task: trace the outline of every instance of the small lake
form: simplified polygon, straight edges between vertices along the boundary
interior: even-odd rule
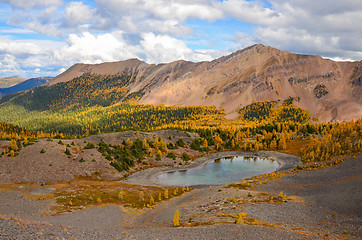
[[[158,176],[157,178],[160,183],[167,185],[183,186],[204,185],[221,185],[238,181],[247,178],[266,173],[274,172],[279,167],[279,163],[275,161],[257,157],[252,158],[248,158],[241,156],[236,156],[238,157],[223,158],[209,162],[200,167],[191,169],[165,173]]]

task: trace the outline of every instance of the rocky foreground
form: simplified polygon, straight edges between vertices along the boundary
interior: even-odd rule
[[[319,169],[315,171],[304,171],[284,176],[247,190],[234,187],[221,186],[211,188],[197,189],[170,200],[161,202],[154,207],[146,210],[134,210],[114,205],[102,207],[95,207],[60,215],[50,216],[45,212],[53,202],[47,199],[35,201],[15,191],[0,191],[0,215],[0,239],[136,239],[361,239],[362,211],[361,199],[362,195],[361,185],[362,181],[362,156],[347,160],[335,167]],[[241,212],[246,212],[248,219],[243,225],[234,224],[235,220],[232,216]],[[179,209],[181,217],[180,221],[182,226],[177,228],[172,227],[172,220],[175,209]],[[277,201],[282,190],[288,201]]]

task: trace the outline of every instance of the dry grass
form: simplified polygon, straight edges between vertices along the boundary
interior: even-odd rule
[[[31,189],[39,188],[40,184],[26,184],[27,189],[21,188],[22,184],[12,183],[0,183],[0,190],[5,191],[14,191],[21,192],[25,197],[37,200],[47,200],[54,199],[55,203],[51,208],[52,214],[55,214],[65,212],[71,212],[93,206],[102,206],[112,204],[116,204],[128,207],[140,209],[146,207],[152,207],[161,201],[167,200],[191,190],[187,188],[163,187],[149,186],[133,185],[120,182],[108,181],[97,181],[78,178],[68,183],[47,184],[46,187],[54,187],[56,190],[52,193],[44,195],[34,195],[27,192]],[[165,199],[165,189],[168,189],[168,195]]]
[[[92,206],[101,206],[111,204],[118,204],[127,207],[138,208],[151,207],[161,201],[169,199],[176,196],[182,195],[184,191],[172,187],[168,188],[168,198],[165,198],[164,194],[166,188],[162,187],[145,186],[125,184],[127,183],[105,181],[98,181],[76,180],[78,181],[73,181],[65,188],[53,194],[57,204],[54,206],[53,210],[58,213],[65,212],[70,212]]]

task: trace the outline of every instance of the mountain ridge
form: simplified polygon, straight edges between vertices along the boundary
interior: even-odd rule
[[[320,122],[346,121],[360,118],[362,114],[362,86],[361,81],[362,77],[361,61],[353,62],[337,62],[314,55],[305,55],[291,53],[260,44],[257,44],[211,61],[195,62],[180,60],[169,63],[155,64],[148,64],[138,59],[131,59],[123,61],[95,64],[76,64],[46,84],[50,86],[62,82],[69,81],[84,74],[113,75],[128,75],[131,80],[127,87],[128,95],[135,93],[141,96],[139,103],[144,104],[160,104],[181,106],[200,105],[224,107],[227,118],[232,119],[237,117],[238,110],[253,101],[270,100],[284,100],[291,97],[295,100],[294,104],[310,111],[313,118]]]

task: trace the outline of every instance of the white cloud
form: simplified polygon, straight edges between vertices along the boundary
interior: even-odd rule
[[[211,1],[213,0],[205,1],[189,1],[175,0],[171,1],[165,0],[155,0],[151,1],[147,0],[96,0],[99,6],[101,6],[111,12],[117,14],[129,14],[139,18],[150,17],[161,19],[173,19],[184,20],[190,18],[207,19],[205,20],[213,21],[222,17],[223,15],[222,11],[215,7],[217,1]]]
[[[188,27],[181,24],[176,20],[146,20],[145,23],[145,29],[147,29],[146,26],[153,30],[155,32],[161,33],[164,34],[172,34],[177,36],[181,36],[186,34],[190,34],[194,31],[192,29]]]
[[[6,29],[0,30],[0,33],[7,34],[28,34],[33,33],[35,32],[27,29],[13,28],[8,28],[10,29]]]
[[[347,58],[335,57],[329,58],[327,57],[323,57],[326,59],[330,59],[334,61],[355,61],[353,59]]]
[[[39,46],[35,44],[30,42],[22,41],[2,40],[0,43],[0,53],[9,53],[15,56],[31,55],[40,54],[44,53],[43,49]]]
[[[14,69],[20,71],[24,68],[32,70],[44,69],[56,75],[62,67],[68,67],[77,62],[94,63],[109,61],[116,61],[136,57],[151,63],[168,62],[180,59],[195,61],[209,60],[256,43],[261,43],[292,52],[308,54],[318,54],[329,58],[362,60],[362,54],[362,0],[329,0],[327,4],[323,1],[309,0],[270,0],[272,7],[265,7],[262,0],[170,0],[95,0],[95,4],[90,5],[87,1],[39,0],[0,0],[12,13],[6,13],[7,24],[22,27],[17,29],[0,29],[0,34],[35,34],[35,32],[65,40],[61,43],[29,40],[12,40],[0,36],[0,64],[2,69]],[[214,31],[206,24],[222,24],[226,22],[238,25],[238,20],[242,29],[231,33],[226,31],[233,28],[225,27],[223,34]],[[189,20],[201,19],[207,30],[191,25]],[[199,50],[190,48],[189,46],[208,48],[218,47],[219,50]],[[11,58],[19,65],[13,65]],[[218,25],[217,29],[224,29]],[[249,31],[243,32],[246,27]],[[234,42],[233,46],[227,45]]]
[[[152,13],[155,16],[162,19],[177,19],[184,20],[190,18],[207,19],[205,20],[213,21],[222,17],[223,17],[223,12],[213,6],[211,1],[207,2],[196,3],[186,3],[183,1],[172,1],[172,2],[165,0],[160,0],[156,1],[145,1],[145,9]]]
[[[116,34],[118,35],[117,39],[113,34],[108,34],[94,35],[88,32],[86,32],[80,35],[70,34],[66,42],[69,45],[55,51],[54,54],[55,60],[65,63],[66,62],[77,63],[75,62],[90,63],[97,63],[113,61],[117,61],[123,59],[133,58],[137,56],[138,51],[139,51],[137,47],[128,45],[121,36],[121,34]]]
[[[254,42],[272,46],[280,49],[298,53],[319,55],[330,58],[362,60],[362,42],[360,42],[362,30],[362,1],[354,0],[341,1],[337,0],[324,1],[306,0],[293,0],[289,1],[277,0],[271,0],[273,10],[267,9],[262,9],[250,1],[246,4],[256,8],[255,13],[259,12],[260,20],[254,21],[251,16],[248,21],[248,14],[240,14],[239,19],[257,24],[254,32],[250,35],[250,39]],[[244,46],[242,38],[238,41],[236,32],[234,40],[237,46]],[[242,2],[234,0],[227,1],[236,5]],[[237,12],[240,10],[235,7],[233,11]],[[255,17],[259,14],[251,14]],[[264,13],[266,17],[262,17]]]
[[[362,47],[361,35],[362,29],[362,2],[358,0],[347,0],[342,2],[338,0],[330,0],[327,5],[324,1],[306,0],[271,0],[272,7],[268,8],[262,5],[262,1],[234,0],[219,1],[215,0],[108,0],[95,0],[96,5],[92,7],[81,1],[71,1],[64,5],[60,6],[61,0],[8,1],[0,0],[9,3],[13,6],[25,6],[38,7],[34,12],[18,9],[8,21],[14,25],[25,26],[29,29],[49,36],[65,38],[70,34],[78,34],[82,32],[94,33],[95,31],[106,32],[122,31],[126,34],[138,35],[138,38],[142,38],[141,33],[151,32],[156,36],[168,35],[174,37],[187,37],[200,34],[186,24],[188,19],[203,19],[211,22],[221,19],[234,19],[254,25],[254,33],[239,33],[235,32],[228,35],[236,35],[233,40],[237,44],[227,49],[235,49],[235,47],[245,47],[250,43],[258,42],[292,51],[317,54],[326,53],[329,57],[338,53],[335,57],[352,53],[358,57]],[[317,51],[320,45],[324,50]],[[285,38],[278,40],[278,36],[282,36]],[[135,42],[132,46],[137,46],[139,42]],[[228,41],[231,39],[224,39],[220,41]]]
[[[67,70],[66,68],[61,68],[58,70],[58,74],[60,74]]]
[[[28,41],[7,39],[2,37],[0,43],[0,62],[2,75],[26,75],[30,76],[49,75],[55,76],[77,62],[93,64],[105,62],[125,60],[131,58],[138,58],[149,63],[154,63],[169,62],[182,59],[196,62],[199,61],[211,60],[226,53],[222,51],[206,50],[192,50],[181,40],[172,37],[167,35],[156,35],[150,32],[141,34],[141,39],[137,42],[130,43],[124,39],[122,31],[96,35],[88,32],[85,32],[79,35],[75,34],[70,34],[66,40],[66,44],[60,42],[36,40]],[[42,70],[40,74],[38,68]]]
[[[254,24],[269,25],[284,25],[287,23],[288,19],[284,14],[268,8],[265,8],[258,4],[258,2],[254,2],[242,0],[228,0],[218,4],[221,10],[222,9],[226,17],[232,17],[241,21],[242,21]]]
[[[165,63],[177,60],[202,61],[207,61],[212,59],[209,55],[200,51],[195,51],[187,47],[184,42],[175,38],[165,35],[156,35],[152,33],[142,33],[143,40],[141,40],[140,44],[146,57],[146,61],[149,63],[158,63],[163,62]]]
[[[37,76],[35,75],[39,73],[33,72],[38,68],[42,70],[42,75],[46,73],[50,74],[46,69],[53,66],[51,58],[54,49],[59,48],[63,45],[62,43],[44,40],[15,40],[8,38],[4,37],[0,37],[0,64],[1,66],[0,73],[5,76],[20,75]]]
[[[231,48],[233,51],[245,48],[254,44],[257,43],[257,42],[254,37],[253,37],[249,34],[241,32],[236,32],[234,36],[231,40],[236,44]]]
[[[56,6],[51,6],[49,7],[48,7],[38,13],[37,16],[38,20],[44,23],[44,21],[46,22],[57,14],[55,13],[58,11],[58,7]]]
[[[81,2],[70,2],[67,6],[65,10],[65,14],[66,14],[65,18],[65,22],[67,26],[75,26],[87,23],[88,21],[92,19],[94,11],[90,9],[90,7],[86,5],[85,5]]]
[[[16,70],[18,67],[18,62],[17,64],[15,56],[9,54],[5,54],[2,61],[2,65],[3,71],[8,70]]]
[[[14,7],[24,8],[35,7],[45,6],[54,5],[60,5],[64,2],[61,0],[0,0],[0,2],[12,4],[11,5]]]

